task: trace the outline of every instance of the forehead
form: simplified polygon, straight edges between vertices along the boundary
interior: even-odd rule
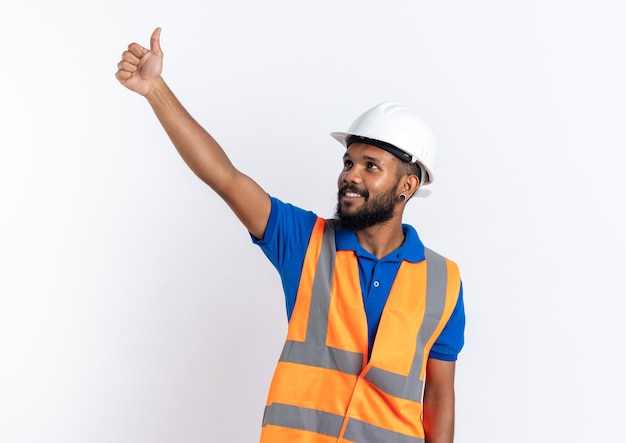
[[[399,161],[394,155],[381,148],[360,142],[350,144],[344,155],[344,158],[349,158],[352,160],[366,159],[379,161],[383,163],[390,163]]]

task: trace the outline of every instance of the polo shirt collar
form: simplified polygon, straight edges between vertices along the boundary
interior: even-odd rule
[[[424,251],[424,246],[419,237],[415,229],[411,226],[407,224],[402,224],[403,230],[405,235],[405,239],[402,245],[385,258],[404,260],[415,263],[425,260]],[[369,258],[375,257],[363,248],[359,243],[355,233],[339,226],[336,230],[336,246],[337,250],[350,250],[355,251],[356,255]]]

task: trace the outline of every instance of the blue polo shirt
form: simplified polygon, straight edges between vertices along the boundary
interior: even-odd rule
[[[281,278],[286,300],[287,315],[289,320],[293,311],[301,275],[301,271],[309,241],[317,216],[312,212],[301,209],[272,197],[271,201],[272,207],[263,241],[253,238],[254,243],[258,244],[278,271]],[[397,272],[403,260],[411,262],[420,262],[424,260],[424,246],[414,228],[409,225],[403,225],[405,240],[400,247],[388,255],[380,259],[367,251],[360,245],[354,232],[338,227],[336,231],[336,250],[354,250],[358,261],[360,281],[368,327],[370,355],[382,312]],[[429,356],[438,360],[455,361],[464,344],[464,334],[465,318],[461,285],[460,292],[456,306],[448,322],[434,344]]]

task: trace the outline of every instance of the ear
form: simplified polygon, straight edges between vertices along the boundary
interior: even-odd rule
[[[411,174],[413,175],[408,175],[403,178],[400,184],[400,191],[408,196],[409,200],[417,190],[420,184],[418,176]]]

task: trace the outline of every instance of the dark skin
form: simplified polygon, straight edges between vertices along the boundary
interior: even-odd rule
[[[429,358],[427,362],[426,373],[426,381],[424,386],[423,409],[423,422],[426,438],[426,443],[452,443],[454,438],[455,398],[454,384],[455,370],[455,362],[445,361]]]
[[[145,97],[182,158],[195,174],[223,198],[250,233],[261,240],[264,236],[271,209],[270,197],[255,181],[235,168],[222,148],[191,116],[177,99],[162,78],[163,54],[160,45],[160,27],[152,33],[149,49],[133,42],[123,54],[115,77],[127,88]],[[369,193],[370,199],[394,189],[395,195],[406,194],[406,201],[396,201],[394,215],[390,220],[356,232],[358,240],[363,247],[377,257],[382,258],[399,247],[405,239],[402,229],[402,216],[407,201],[416,191],[419,185],[417,175],[399,172],[400,160],[388,152],[374,146],[355,142],[348,148],[344,157],[344,166],[338,180],[339,189],[345,184],[350,184]],[[423,418],[427,443],[449,443],[453,442],[454,416],[454,363],[428,359],[423,406]],[[367,203],[362,195],[348,193],[341,196],[339,203],[344,211],[350,212]]]

